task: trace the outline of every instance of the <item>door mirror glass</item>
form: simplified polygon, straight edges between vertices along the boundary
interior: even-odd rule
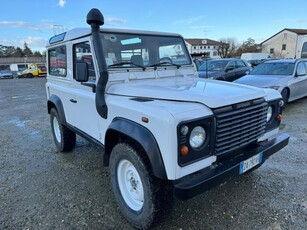
[[[76,81],[81,82],[87,82],[89,78],[89,71],[88,64],[85,62],[77,62],[76,65],[76,75],[75,77]]]

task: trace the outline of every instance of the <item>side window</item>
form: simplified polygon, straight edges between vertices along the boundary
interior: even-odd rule
[[[89,42],[85,42],[83,43],[82,43],[74,45],[73,49],[74,55],[74,66],[75,66],[77,62],[83,62],[87,63],[89,70],[89,81],[94,81],[96,78],[96,76],[93,62],[91,49],[90,46]]]
[[[49,74],[52,75],[66,77],[67,69],[67,61],[66,46],[58,46],[60,47],[50,48],[48,51],[48,56]]]
[[[228,66],[227,67],[227,68],[234,69],[235,69],[235,63],[236,62],[233,61],[229,62]]]
[[[306,75],[306,70],[305,66],[303,62],[301,62],[298,64],[297,71],[297,75]]]
[[[236,67],[239,68],[245,67],[245,64],[242,62],[244,61],[238,60],[236,62]]]
[[[301,58],[307,58],[307,42],[305,42],[302,47],[301,56]]]

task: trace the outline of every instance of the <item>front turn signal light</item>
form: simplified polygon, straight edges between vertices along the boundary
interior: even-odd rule
[[[187,156],[189,152],[189,150],[187,146],[183,145],[184,146],[181,146],[180,150],[180,154],[183,156]]]

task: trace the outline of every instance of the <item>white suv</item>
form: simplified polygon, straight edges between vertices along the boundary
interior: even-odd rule
[[[87,16],[87,22],[91,25],[91,29],[75,29],[51,38],[47,49],[48,71],[46,87],[51,126],[55,143],[59,150],[65,152],[70,151],[74,148],[77,134],[104,148],[104,165],[109,166],[111,181],[115,197],[124,216],[137,228],[148,228],[159,221],[170,211],[172,197],[185,200],[203,192],[235,176],[257,168],[270,156],[287,145],[290,137],[286,134],[278,135],[283,103],[278,92],[271,89],[262,89],[225,82],[198,78],[197,73],[182,37],[178,34],[112,29],[100,29],[104,18],[98,9],[92,9]]]

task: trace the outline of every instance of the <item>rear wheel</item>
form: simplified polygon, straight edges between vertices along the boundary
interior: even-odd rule
[[[110,169],[110,178],[115,198],[123,215],[137,228],[145,229],[149,228],[162,220],[161,218],[165,218],[171,208],[172,194],[169,183],[158,179],[153,176],[151,171],[148,166],[147,160],[141,157],[131,145],[124,143],[118,143],[113,149],[111,153],[109,171]]]
[[[26,78],[33,78],[33,75],[30,73],[29,72],[26,76],[28,77]]]
[[[76,135],[73,131],[69,130],[66,126],[60,123],[59,116],[57,110],[53,107],[50,112],[50,120],[52,132],[54,140],[55,143],[59,151],[64,152],[68,152],[72,150],[75,146],[76,140]]]

